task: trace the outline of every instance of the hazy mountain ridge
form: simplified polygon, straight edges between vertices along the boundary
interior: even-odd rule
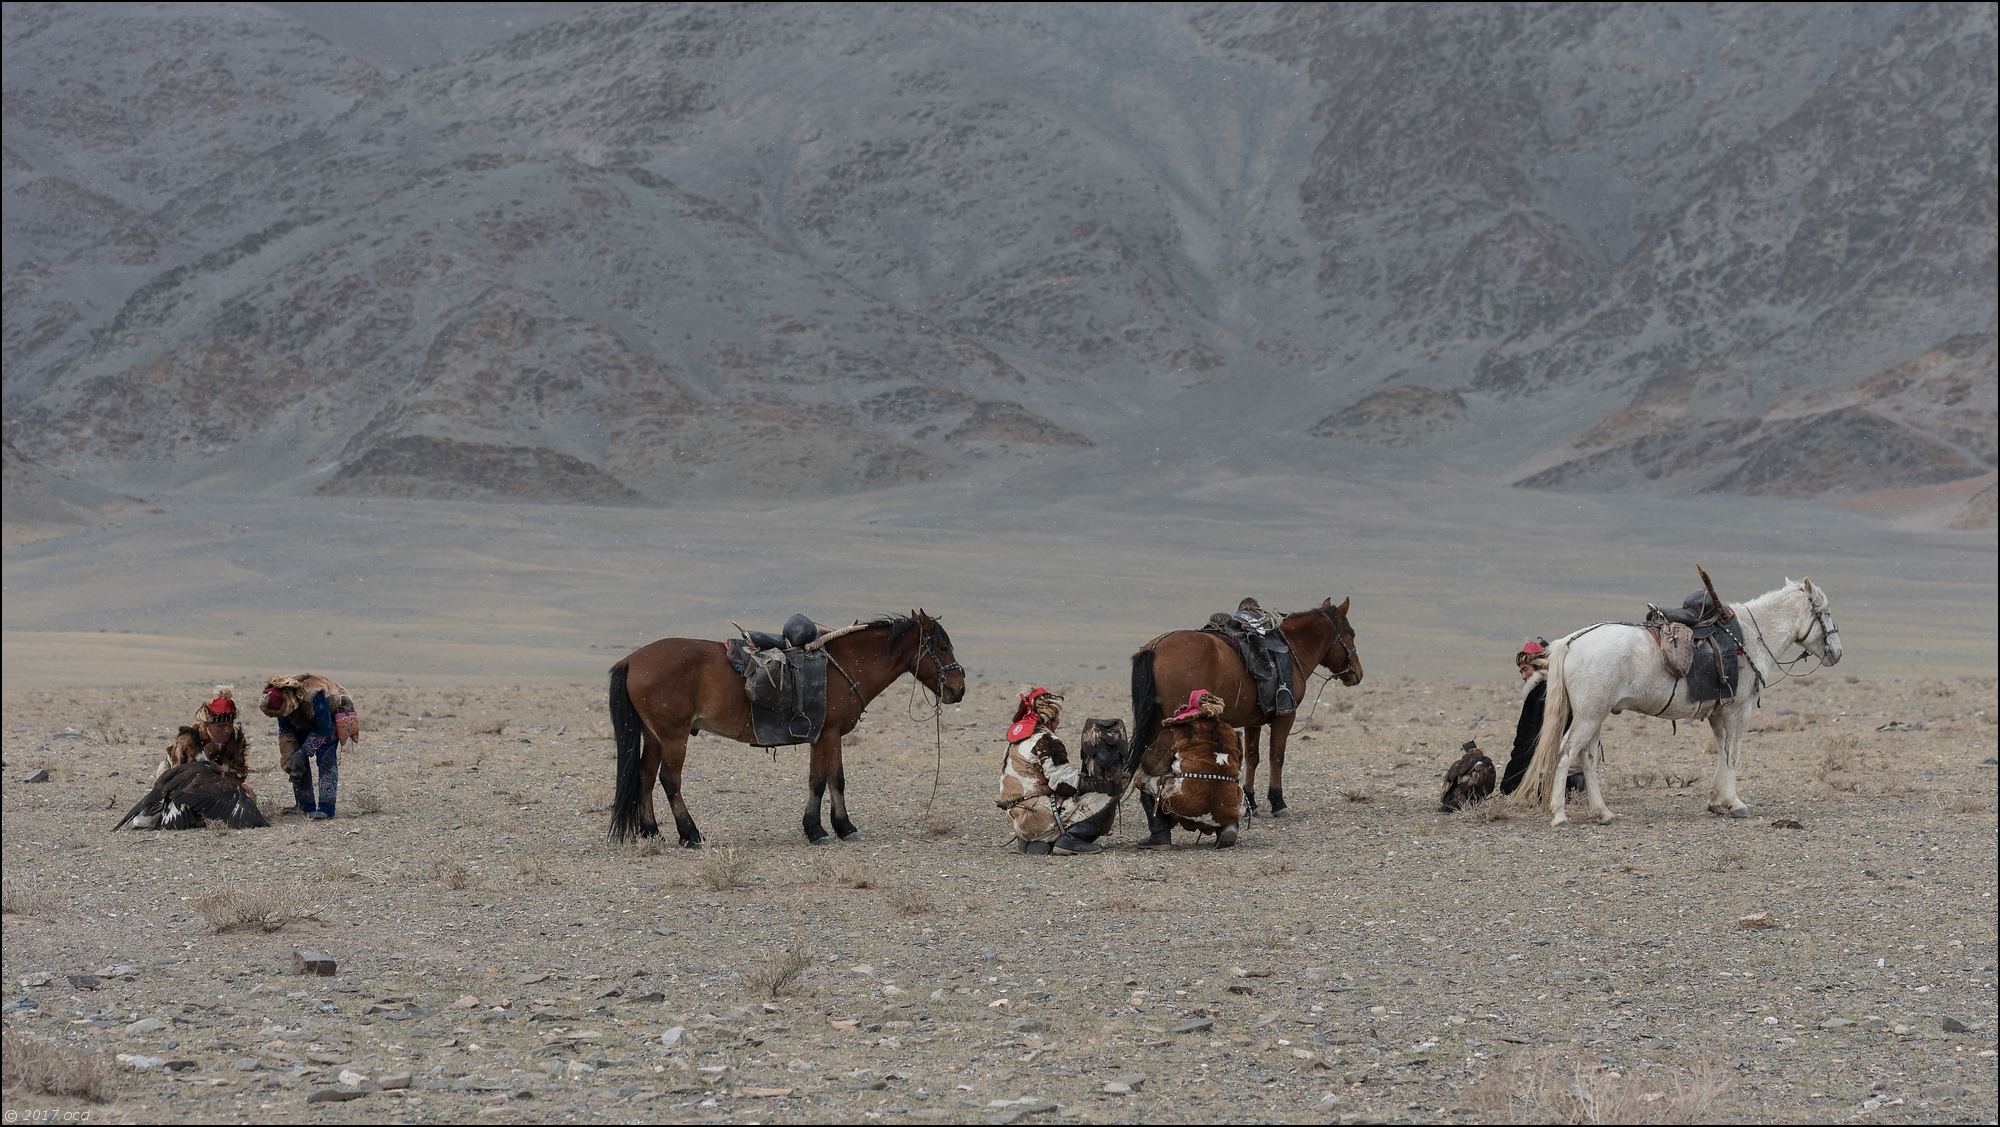
[[[202,80],[227,91],[275,73],[333,88],[234,126],[273,145],[199,141],[170,156],[134,141],[105,167],[180,162],[147,182],[181,185],[168,199],[63,183],[15,141],[14,91],[70,90],[33,45],[118,20],[112,12],[8,7],[8,436],[43,462],[95,474],[284,489],[620,500],[852,491],[1026,458],[1084,458],[1199,424],[1218,404],[1275,418],[1280,440],[1402,444],[1467,469],[1554,488],[1716,489],[1804,496],[1969,477],[1994,465],[1995,22],[1991,6],[1497,7],[842,8],[690,5],[600,8],[538,26],[399,79],[265,18],[216,20],[223,44]],[[30,131],[42,148],[62,144],[70,118],[43,112]],[[147,18],[185,33],[200,17],[168,5]],[[1946,383],[1969,409],[1940,413],[1922,404]],[[167,99],[156,114],[202,117],[200,98]],[[1533,443],[1508,432],[1533,414]]]

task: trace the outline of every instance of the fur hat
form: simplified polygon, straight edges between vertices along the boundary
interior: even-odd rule
[[[1006,735],[1010,743],[1028,738],[1039,728],[1054,729],[1058,724],[1064,697],[1042,687],[1035,687],[1021,694],[1015,715]]]
[[[221,720],[236,721],[239,712],[233,697],[233,685],[217,685],[214,689],[214,697],[201,706],[197,714],[197,723],[205,724]]]
[[[1227,708],[1226,702],[1219,696],[1206,689],[1196,689],[1190,693],[1185,705],[1165,722],[1170,724],[1190,722],[1202,716],[1219,717]]]

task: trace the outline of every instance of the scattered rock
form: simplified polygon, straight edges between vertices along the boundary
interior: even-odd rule
[[[124,1029],[124,1033],[128,1036],[143,1035],[161,1031],[166,1028],[166,1023],[158,1018],[145,1018],[128,1024]]]
[[[409,1088],[413,1081],[412,1074],[407,1072],[385,1074],[380,1080],[377,1087],[382,1090],[399,1090]]]
[[[667,1047],[673,1047],[679,1045],[686,1034],[685,1026],[675,1026],[667,1029],[661,1034],[660,1039],[661,1044]]]
[[[180,1072],[191,1071],[199,1067],[196,1061],[187,1059],[167,1060],[165,1067],[171,1072]]]
[[[1798,830],[1802,830],[1806,827],[1800,822],[1793,819],[1779,819],[1770,823],[1772,827],[1781,829]]]
[[[159,1057],[125,1053],[116,1054],[117,1061],[140,1071],[148,1071],[166,1064],[165,1058]]]
[[[332,976],[336,974],[336,964],[333,959],[321,952],[313,949],[294,949],[293,954],[293,975],[304,975]]]
[[[20,777],[20,781],[24,783],[40,783],[47,782],[50,778],[50,772],[45,768],[37,768]]]
[[[1168,1031],[1172,1034],[1180,1034],[1200,1032],[1211,1030],[1214,1024],[1213,1019],[1193,1019],[1181,1023]]]
[[[1941,1027],[1944,1032],[1959,1033],[1971,1032],[1967,1026],[1952,1017],[1946,1016],[1941,1019]]]
[[[341,1085],[349,1087],[357,1087],[363,1085],[369,1078],[363,1074],[350,1069],[343,1069],[338,1075],[338,1079]]]
[[[1007,1028],[1009,1032],[1025,1034],[1042,1032],[1047,1028],[1046,1023],[1040,1019],[1029,1017],[1020,1017],[1010,1022]]]
[[[1738,920],[1738,927],[1746,929],[1768,929],[1777,926],[1772,913],[1767,911],[1744,916]]]
[[[74,990],[97,990],[101,983],[100,979],[91,975],[70,975],[66,977]]]
[[[31,996],[22,996],[0,1007],[0,1013],[19,1013],[35,1011],[39,1009],[39,1002]]]
[[[309,1094],[306,1103],[311,1104],[345,1102],[364,1097],[370,1093],[368,1089],[357,1087],[320,1088]]]
[[[1837,1017],[1833,1017],[1824,1020],[1818,1024],[1818,1029],[1827,1030],[1850,1027],[1857,1024],[1853,1020]]]

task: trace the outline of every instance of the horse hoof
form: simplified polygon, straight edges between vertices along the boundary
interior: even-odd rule
[[[858,841],[860,836],[858,830],[851,829],[838,835],[842,842],[851,842]]]
[[[1271,818],[1287,818],[1293,815],[1288,807],[1274,807],[1270,812]]]
[[[1732,818],[1743,819],[1750,817],[1750,809],[1745,805],[1739,805],[1728,810],[1727,816]]]
[[[1566,813],[1555,815],[1551,822],[1551,828],[1557,830],[1566,829],[1569,825],[1569,820]]]
[[[1597,816],[1597,820],[1600,825],[1611,825],[1618,819],[1618,815],[1608,811],[1605,811]]]
[[[808,843],[815,846],[824,845],[830,840],[830,835],[824,832],[816,834],[806,834]]]
[[[1258,817],[1263,815],[1263,811],[1258,807],[1254,805],[1250,805],[1246,807],[1245,814],[1246,817]]]
[[[704,841],[699,838],[687,839],[689,838],[682,838],[679,843],[682,848],[689,849],[700,849],[704,847]]]
[[[1237,843],[1237,830],[1233,827],[1223,829],[1217,834],[1216,847],[1220,849],[1234,847]]]

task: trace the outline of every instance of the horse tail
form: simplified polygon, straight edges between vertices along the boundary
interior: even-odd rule
[[[1561,788],[1565,782],[1556,778],[1561,748],[1571,715],[1571,705],[1565,668],[1569,639],[1555,641],[1548,651],[1547,685],[1541,725],[1534,754],[1521,784],[1512,797],[1517,803],[1532,808],[1545,808],[1553,788]]]
[[[1134,771],[1158,734],[1164,714],[1158,702],[1155,675],[1155,650],[1146,647],[1134,655],[1131,682],[1134,721],[1132,740],[1127,752],[1125,768],[1129,772]]]
[[[643,724],[628,692],[628,665],[622,661],[611,669],[609,685],[609,707],[616,745],[617,765],[616,784],[609,835],[614,842],[626,841],[635,836],[643,791],[641,768],[643,757]]]

